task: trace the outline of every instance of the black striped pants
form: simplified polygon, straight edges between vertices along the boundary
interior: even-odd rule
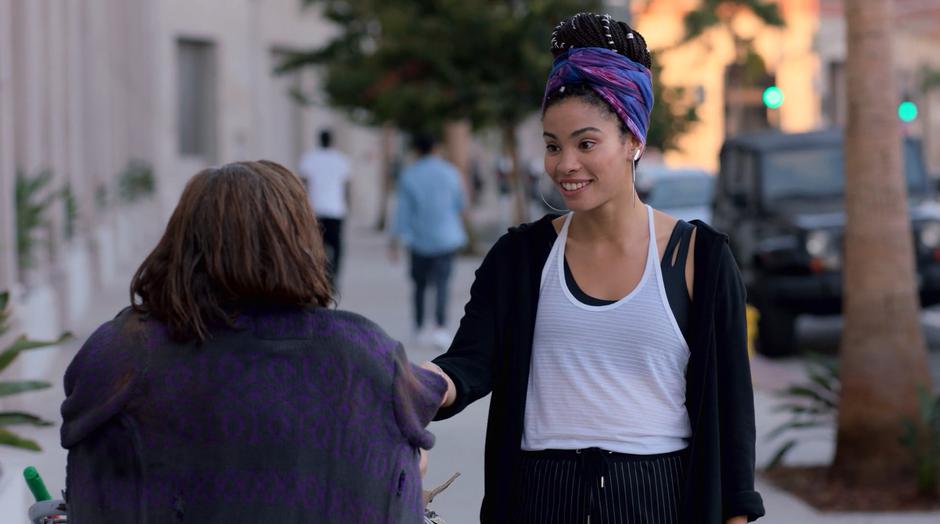
[[[520,498],[514,510],[513,523],[606,524],[678,524],[679,504],[687,457],[686,450],[658,455],[629,455],[591,448],[582,450],[553,450],[522,452]]]

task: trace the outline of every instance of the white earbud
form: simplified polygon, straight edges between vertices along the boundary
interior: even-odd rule
[[[634,157],[634,161],[636,161],[640,158],[642,151],[639,149],[637,149]]]

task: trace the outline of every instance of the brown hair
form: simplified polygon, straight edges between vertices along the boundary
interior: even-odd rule
[[[329,306],[332,300],[319,228],[300,179],[286,168],[274,162],[262,160],[255,162],[237,162],[199,172],[187,184],[162,238],[134,275],[130,290],[133,310],[154,316],[167,324],[172,339],[183,341],[195,339],[201,343],[209,336],[210,325],[231,325],[237,308],[260,306]]]

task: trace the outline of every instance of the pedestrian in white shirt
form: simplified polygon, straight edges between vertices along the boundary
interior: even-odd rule
[[[342,229],[349,205],[349,188],[350,168],[348,159],[343,153],[333,148],[333,138],[330,130],[322,130],[319,135],[320,148],[303,154],[300,164],[300,173],[306,182],[310,201],[320,226],[329,264],[329,274],[331,285],[335,291],[342,255]]]

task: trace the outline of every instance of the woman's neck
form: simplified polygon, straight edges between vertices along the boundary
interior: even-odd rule
[[[587,211],[575,213],[569,228],[569,235],[580,241],[590,243],[609,243],[630,246],[638,242],[648,240],[648,232],[649,228],[647,207],[637,198],[634,205],[632,197],[628,203],[611,201],[597,208]]]

